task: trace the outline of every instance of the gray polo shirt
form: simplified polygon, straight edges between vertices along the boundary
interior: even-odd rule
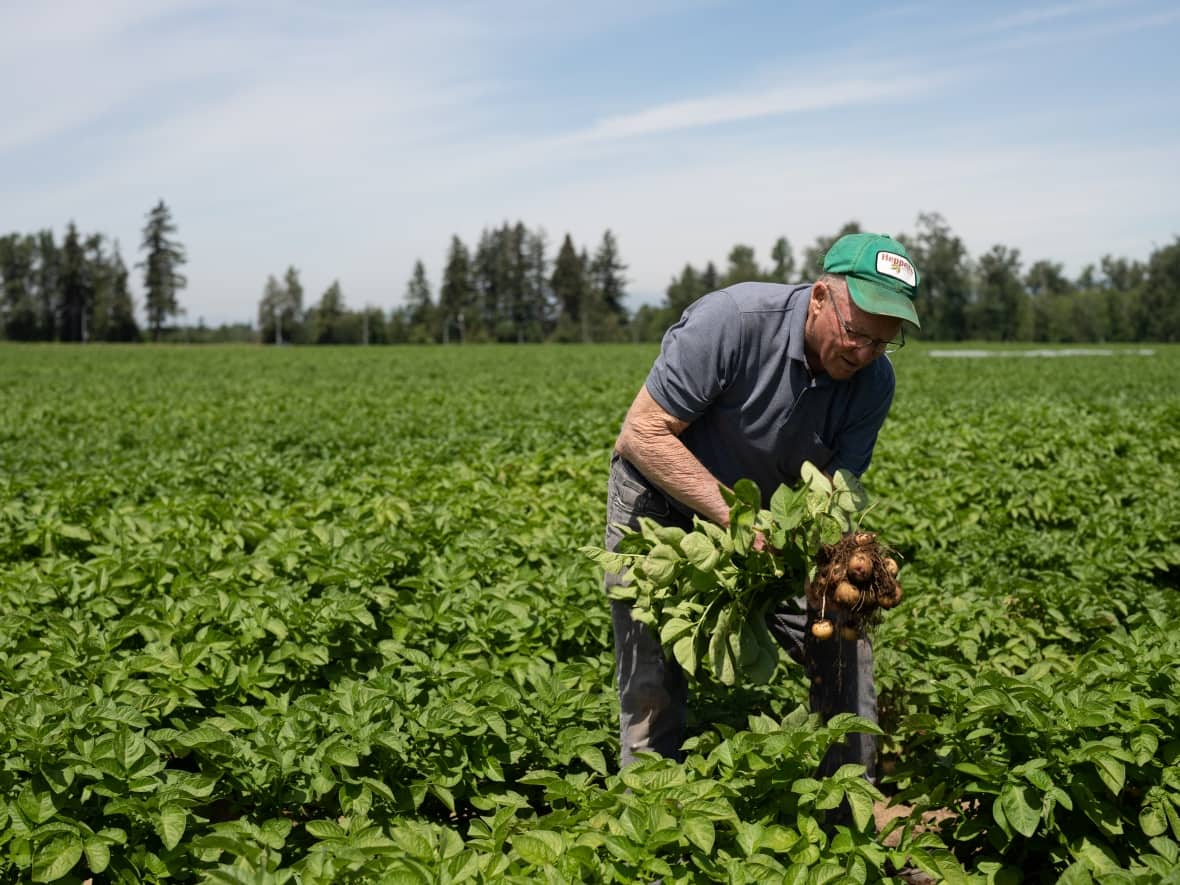
[[[672,416],[691,423],[680,437],[692,453],[723,483],[731,487],[739,478],[750,478],[761,488],[765,503],[781,483],[795,484],[805,459],[830,472],[843,467],[860,476],[869,465],[877,436],[891,405],[896,380],[888,357],[880,357],[845,381],[834,380],[826,374],[813,375],[805,360],[804,329],[812,286],[744,282],[709,294],[690,305],[679,321],[665,333],[659,355],[646,380],[646,388],[657,403]]]

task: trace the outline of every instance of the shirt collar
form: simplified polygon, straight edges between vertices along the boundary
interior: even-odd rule
[[[788,295],[788,328],[789,332],[788,355],[791,359],[806,364],[805,337],[805,328],[811,297],[811,286],[800,286]]]

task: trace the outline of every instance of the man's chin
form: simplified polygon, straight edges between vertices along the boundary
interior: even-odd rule
[[[852,364],[840,357],[836,357],[831,363],[828,368],[828,373],[831,378],[838,380],[846,380],[854,375],[861,367],[858,365]]]

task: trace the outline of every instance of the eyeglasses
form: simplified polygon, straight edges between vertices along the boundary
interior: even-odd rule
[[[835,311],[847,340],[856,348],[871,347],[874,352],[889,354],[894,353],[901,349],[905,344],[904,328],[900,329],[898,338],[889,340],[877,339],[852,329],[844,318],[836,304],[836,300],[833,292],[830,289],[828,299]]]

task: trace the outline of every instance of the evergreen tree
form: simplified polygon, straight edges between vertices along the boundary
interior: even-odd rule
[[[409,340],[418,343],[431,342],[435,340],[434,328],[436,311],[431,294],[431,290],[422,261],[418,259],[415,263],[412,275],[407,284],[404,300],[409,331]]]
[[[453,333],[461,343],[465,342],[467,325],[475,304],[475,293],[472,280],[470,252],[456,234],[451,240],[439,294],[440,323],[443,343],[449,343]]]
[[[719,281],[719,274],[713,262],[709,260],[701,274],[701,285],[705,293],[715,291],[720,288]]]
[[[617,321],[626,320],[626,309],[623,303],[626,281],[623,274],[627,266],[623,264],[619,252],[617,242],[609,228],[604,233],[590,266],[592,284],[596,292],[599,305],[603,308],[607,317]]]
[[[153,340],[158,342],[164,321],[183,312],[178,302],[177,293],[187,285],[186,279],[178,270],[187,260],[182,246],[171,237],[177,232],[170,211],[161,199],[150,212],[143,233],[142,250],[147,253],[146,259],[138,264],[144,271],[145,309]]]
[[[592,264],[588,253],[584,247],[578,255],[581,279],[583,280],[581,305],[579,311],[579,323],[582,343],[589,343],[594,340],[593,329],[596,320],[601,319],[600,293],[595,285],[592,273]]]
[[[689,305],[707,293],[704,281],[691,264],[686,264],[678,278],[673,279],[666,291],[665,307],[670,315],[669,322],[675,322]]]
[[[33,293],[33,279],[36,242],[33,238],[14,234],[0,238],[0,278],[3,286],[0,301],[0,317],[6,337],[15,340],[29,341],[38,339],[42,332],[37,303]]]
[[[37,267],[34,279],[35,297],[39,311],[38,329],[37,338],[48,341],[54,340],[59,330],[59,317],[62,299],[61,282],[61,253],[56,244],[52,230],[42,230],[35,239],[28,237],[29,248],[37,257]]]
[[[720,283],[722,288],[741,282],[762,280],[765,275],[757,263],[754,249],[747,245],[737,244],[731,250],[728,256],[728,267]]]
[[[550,287],[558,306],[559,312],[555,337],[561,341],[588,340],[589,336],[587,318],[584,314],[584,303],[587,299],[589,286],[583,261],[574,247],[570,234],[566,234],[558,253],[550,280]]]
[[[473,281],[476,295],[473,322],[468,322],[466,332],[468,337],[478,340],[494,338],[501,317],[505,311],[506,291],[503,256],[501,230],[484,228],[473,257]]]
[[[133,300],[128,286],[129,272],[121,256],[117,242],[110,260],[111,293],[107,318],[105,324],[105,340],[123,342],[137,341],[141,337],[135,317]]]
[[[547,245],[546,236],[543,230],[527,233],[525,244],[526,272],[525,277],[526,295],[525,299],[529,321],[529,340],[542,340],[549,332],[554,318],[553,313],[551,293],[548,282],[548,260],[546,254]]]
[[[527,230],[520,221],[511,227],[505,224],[500,233],[500,264],[505,295],[503,312],[500,317],[497,332],[497,340],[521,343],[532,333],[537,331],[528,292],[528,260],[526,252]]]
[[[61,274],[61,340],[68,342],[83,342],[86,334],[85,321],[90,309],[93,295],[85,251],[75,224],[70,221],[62,251]]]
[[[796,267],[795,260],[790,244],[786,237],[779,237],[772,248],[771,255],[774,265],[771,271],[771,281],[790,284],[795,282]]]
[[[107,324],[110,316],[113,293],[113,263],[106,258],[104,247],[104,238],[102,234],[91,234],[86,238],[84,246],[87,276],[90,282],[91,294],[91,303],[84,317],[85,340],[103,341],[108,340]]]

